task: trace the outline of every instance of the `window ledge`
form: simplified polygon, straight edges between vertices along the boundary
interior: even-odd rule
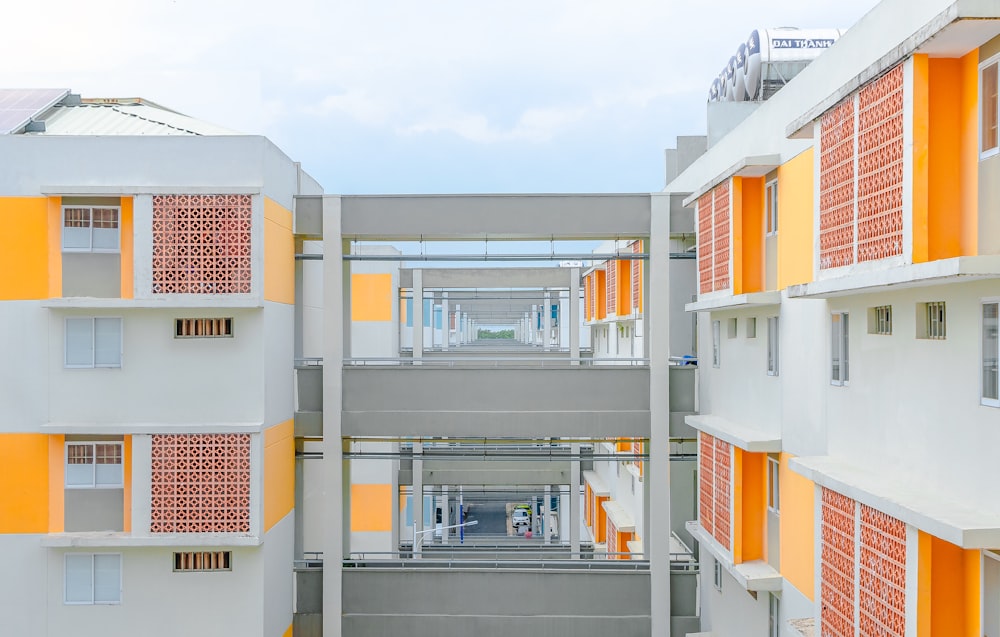
[[[958,257],[855,273],[833,278],[788,287],[789,298],[832,298],[854,294],[881,292],[899,289],[967,282],[981,280],[1000,279],[1000,255]]]
[[[776,453],[782,450],[780,435],[766,432],[730,421],[721,417],[705,414],[694,414],[685,416],[685,423],[697,430],[725,441],[747,452]]]
[[[779,305],[781,301],[781,293],[777,291],[766,291],[741,294],[737,295],[728,294],[720,296],[714,296],[684,305],[686,312],[697,312],[717,310],[754,308]]]
[[[258,295],[208,295],[190,294],[186,295],[166,295],[154,298],[131,299],[86,297],[64,297],[41,300],[41,307],[51,309],[133,309],[216,308],[251,309],[264,307],[263,299]]]
[[[50,434],[95,435],[165,434],[240,433],[261,433],[264,428],[262,422],[202,423],[136,423],[132,422],[120,423],[80,423],[50,422],[44,424],[39,428],[41,433]]]
[[[635,531],[635,525],[634,518],[618,502],[611,500],[607,500],[601,504],[608,516],[620,532],[631,533]]]
[[[752,560],[734,566],[733,573],[736,580],[748,591],[761,591],[776,592],[781,591],[783,579],[780,573],[763,560]]]
[[[610,492],[608,487],[602,478],[595,472],[591,470],[585,470],[583,473],[583,477],[586,483],[589,484],[594,495],[601,497],[605,497],[609,496]]]
[[[121,532],[80,532],[76,533],[50,533],[41,537],[41,546],[47,548],[117,548],[144,547],[251,547],[262,545],[261,537],[253,535],[230,533],[182,533],[147,535],[139,535]]]
[[[829,488],[894,517],[927,533],[965,549],[981,549],[1000,546],[1000,513],[964,506],[945,494],[936,493],[912,481],[907,481],[896,472],[874,470],[855,465],[847,461],[827,456],[793,458],[790,462],[791,469],[821,486]]]

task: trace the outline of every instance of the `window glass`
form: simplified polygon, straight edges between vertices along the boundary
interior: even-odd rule
[[[67,367],[89,367],[93,365],[94,354],[93,349],[92,319],[88,318],[79,319],[75,318],[66,319],[65,354],[65,363]]]
[[[121,363],[121,318],[94,318],[95,337],[94,341],[95,345],[94,362],[95,366],[119,367]]]
[[[92,571],[93,563],[91,554],[66,554],[65,559],[65,603],[93,603],[93,575]]]
[[[981,70],[981,118],[981,151],[984,152],[997,149],[998,145],[998,63],[994,62]]]
[[[94,572],[93,585],[94,595],[93,602],[98,603],[116,603],[120,601],[120,555],[99,555],[94,555]]]
[[[983,303],[982,310],[982,354],[983,358],[982,395],[983,399],[993,401],[1000,400],[1000,378],[998,378],[998,359],[1000,359],[1000,344],[998,344],[998,310],[1000,303]]]

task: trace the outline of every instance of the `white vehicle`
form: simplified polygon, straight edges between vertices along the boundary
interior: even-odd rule
[[[524,508],[515,508],[511,515],[512,526],[516,529],[522,526],[530,526],[531,518],[530,512]]]

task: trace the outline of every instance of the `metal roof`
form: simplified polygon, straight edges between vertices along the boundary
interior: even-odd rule
[[[36,135],[237,135],[235,131],[204,122],[139,99],[120,100],[86,100],[77,104],[57,104],[41,117],[34,120],[44,122],[44,131],[25,133]]]
[[[69,89],[0,89],[0,134],[9,134],[19,131],[35,117],[66,97],[69,93]]]

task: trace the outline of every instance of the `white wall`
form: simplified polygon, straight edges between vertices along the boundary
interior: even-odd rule
[[[50,332],[48,328],[49,310],[43,309],[37,301],[0,301],[0,325],[5,326],[0,332],[0,368],[0,432],[36,432],[41,424],[48,421],[49,363],[48,353],[54,348],[54,343],[50,343]],[[60,331],[58,341],[61,353],[62,336]]]
[[[265,427],[284,422],[292,418],[294,413],[294,305],[265,301],[262,338],[263,358],[263,369],[265,388]]]
[[[713,579],[715,560],[708,551],[702,550],[700,579],[702,631],[710,632],[716,637],[743,637],[767,635],[769,603],[767,593],[759,593],[756,600],[743,588],[735,580],[723,566],[722,573],[722,588],[721,592],[715,588]]]
[[[0,554],[3,558],[4,567],[0,571],[0,636],[34,636],[47,634],[46,597],[47,574],[46,569],[46,550],[40,546],[41,536],[34,534],[0,534]]]
[[[294,524],[295,512],[291,511],[266,533],[262,547],[263,586],[261,606],[263,610],[263,637],[282,637],[292,622],[292,610],[294,602],[294,574],[293,570],[294,548]]]

